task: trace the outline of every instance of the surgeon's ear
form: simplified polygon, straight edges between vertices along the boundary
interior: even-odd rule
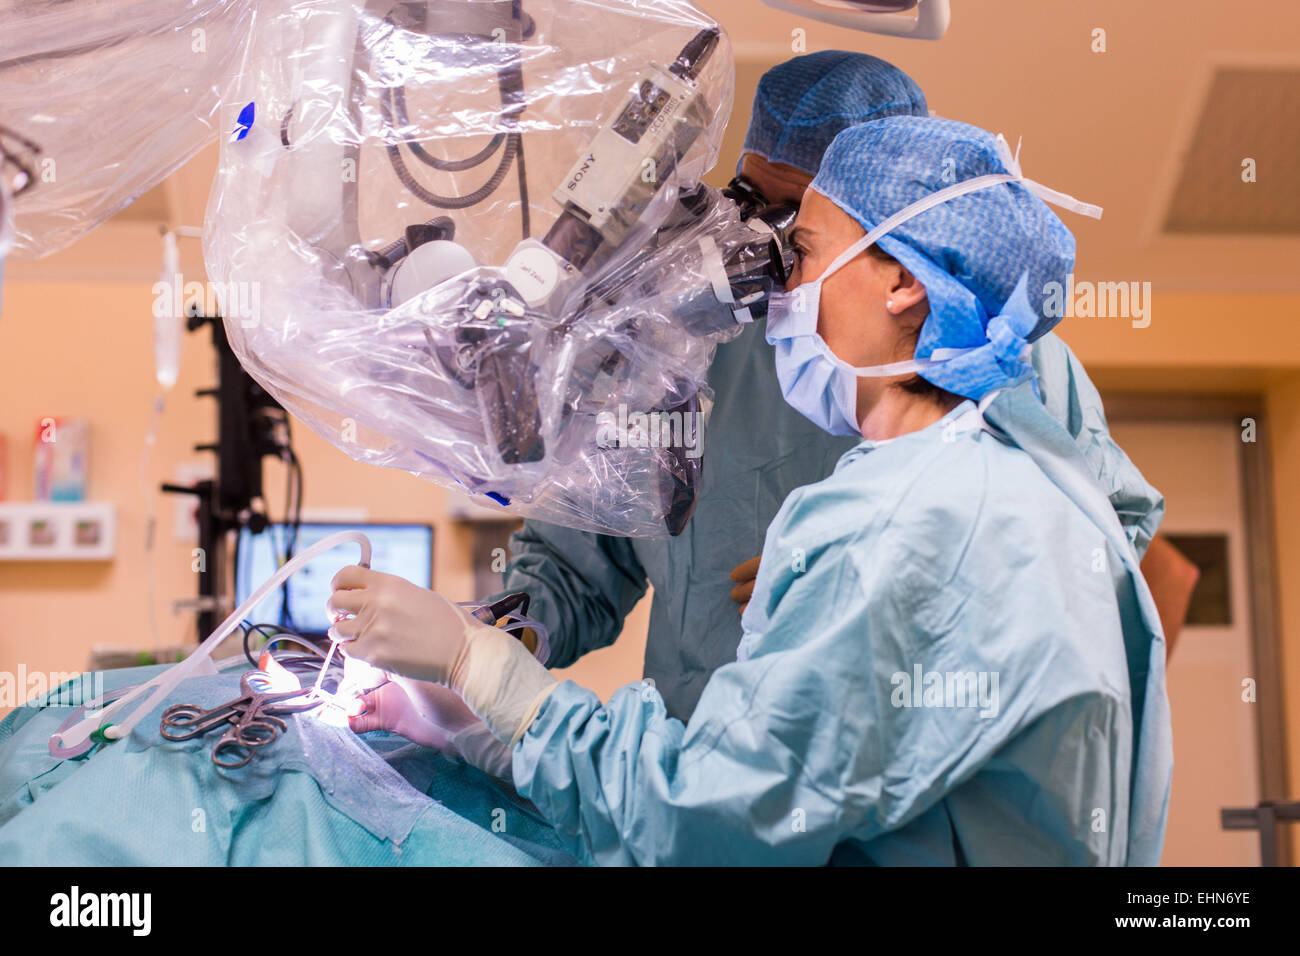
[[[926,299],[926,290],[920,281],[905,267],[895,260],[891,265],[889,278],[886,285],[886,308],[892,315],[901,315]]]

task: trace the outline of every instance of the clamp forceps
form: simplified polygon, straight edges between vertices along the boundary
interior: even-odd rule
[[[258,670],[243,675],[239,684],[243,696],[211,709],[203,709],[191,704],[177,704],[166,709],[162,715],[160,735],[168,741],[184,741],[200,736],[219,726],[232,725],[217,742],[212,751],[212,760],[219,768],[230,769],[241,767],[250,762],[257,748],[273,742],[288,726],[278,715],[302,712],[318,706],[322,701],[313,700],[303,704],[290,705],[281,702],[309,693],[303,689],[266,693],[257,689],[258,684],[265,684],[266,675]]]

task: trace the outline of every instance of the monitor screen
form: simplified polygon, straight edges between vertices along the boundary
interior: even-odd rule
[[[284,607],[284,588],[275,589],[246,618],[247,623],[280,625],[304,634],[324,635],[332,623],[327,607],[331,580],[341,568],[357,560],[357,548],[352,545],[331,550],[313,559],[288,580],[288,608]],[[299,526],[295,554],[337,531],[353,529],[364,531],[372,545],[372,566],[375,570],[397,575],[423,587],[432,586],[433,530],[428,524],[347,524],[303,523]],[[259,586],[272,576],[280,565],[288,539],[288,525],[272,524],[259,535],[241,528],[235,577],[235,605],[242,604]]]

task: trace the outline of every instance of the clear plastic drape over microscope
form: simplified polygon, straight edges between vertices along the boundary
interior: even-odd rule
[[[37,258],[65,247],[150,190],[216,138],[220,93],[236,70],[257,0],[0,0],[0,146],[34,179],[33,186],[15,198],[15,259]]]
[[[587,530],[652,536],[681,532],[703,480],[707,368],[717,344],[734,336],[772,285],[771,257],[781,258],[768,230],[698,180],[715,162],[734,87],[728,39],[712,20],[688,3],[671,0],[437,0],[399,4],[304,0],[258,6],[240,75],[224,97],[221,157],[205,224],[204,255],[223,307],[229,340],[247,369],[299,418],[356,460],[413,472],[442,484],[509,504],[512,511]]]

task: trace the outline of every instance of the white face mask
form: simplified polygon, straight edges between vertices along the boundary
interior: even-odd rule
[[[825,280],[888,233],[918,215],[959,196],[1008,182],[1019,182],[1048,201],[1090,215],[1100,216],[1100,210],[1024,178],[1001,137],[1004,164],[1012,173],[979,176],[936,191],[893,214],[838,255],[817,279],[805,282],[788,292],[772,293],[768,305],[766,340],[776,348],[776,371],[786,401],[815,424],[834,435],[852,436],[862,434],[857,417],[857,379],[861,377],[885,377],[912,374],[940,365],[976,348],[935,349],[929,359],[915,359],[873,366],[856,367],[836,356],[817,332],[821,288]]]
[[[853,436],[861,433],[857,419],[857,382],[859,377],[884,377],[912,373],[939,363],[934,360],[911,360],[870,367],[855,367],[836,356],[817,331],[821,286],[831,269],[821,277],[789,292],[774,293],[769,299],[766,338],[776,348],[776,369],[783,395],[789,404],[818,426],[834,435]]]

